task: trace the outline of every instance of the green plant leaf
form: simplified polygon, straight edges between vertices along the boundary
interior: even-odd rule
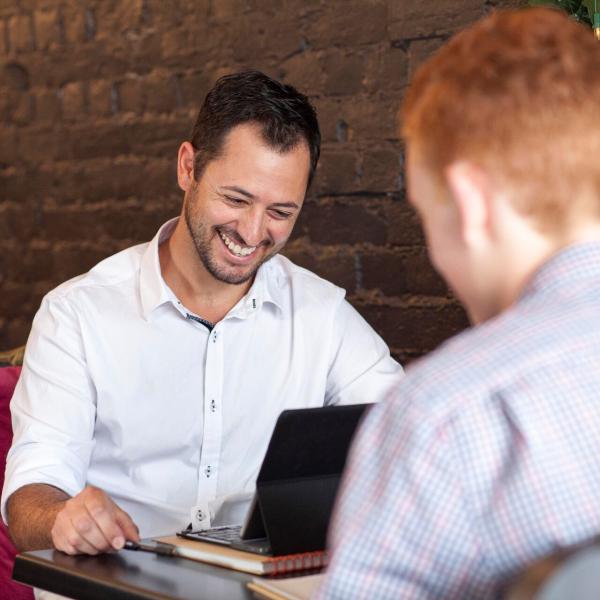
[[[583,22],[591,25],[594,14],[597,13],[600,15],[600,0],[529,0],[529,6],[546,6],[558,8],[563,10],[572,16],[575,20]]]

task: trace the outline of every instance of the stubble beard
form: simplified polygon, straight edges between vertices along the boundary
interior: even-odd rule
[[[262,258],[256,265],[252,267],[246,272],[236,273],[233,269],[229,270],[219,265],[215,258],[211,245],[212,236],[219,236],[219,232],[217,228],[209,228],[195,215],[190,202],[186,202],[184,212],[185,221],[199,258],[206,270],[217,280],[228,284],[239,285],[245,283],[253,278],[260,267],[278,253],[284,244],[275,247]]]

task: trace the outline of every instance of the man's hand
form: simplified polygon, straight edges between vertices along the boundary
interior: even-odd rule
[[[46,484],[29,484],[15,491],[8,500],[7,510],[9,533],[15,545],[20,551],[24,551],[48,548],[52,546],[69,554],[94,554],[122,548],[126,540],[139,541],[138,529],[127,513],[120,509],[105,492],[90,485],[72,499],[64,491]]]
[[[122,548],[126,540],[140,541],[138,529],[128,514],[118,507],[116,503],[102,490],[92,486],[88,486],[76,496],[66,501],[61,509],[57,514],[51,530],[52,541],[55,548],[69,554],[96,554]]]

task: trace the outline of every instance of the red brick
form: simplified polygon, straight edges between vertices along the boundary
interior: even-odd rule
[[[298,230],[297,235],[305,235],[313,242],[326,245],[371,243],[381,245],[386,243],[387,231],[386,223],[380,211],[378,206],[370,207],[365,206],[354,199],[344,201],[322,202],[316,203],[306,202],[296,226]]]
[[[2,319],[6,324],[6,319],[13,319],[22,315],[24,307],[31,297],[31,286],[27,285],[19,285],[7,280],[3,280],[0,282],[3,292],[0,296],[0,314],[4,318]],[[3,351],[10,346],[2,344]]]
[[[11,50],[16,51],[17,53],[33,51],[34,47],[33,33],[31,15],[27,14],[14,15],[9,20],[9,37]]]
[[[126,240],[132,243],[138,243],[150,240],[153,237],[160,226],[169,219],[178,215],[178,211],[174,211],[166,206],[157,206],[151,210],[147,210],[139,207],[122,209],[118,212],[114,211],[108,211],[103,215],[102,222],[102,226],[104,234],[115,240]]]
[[[19,246],[15,247],[12,252],[3,249],[4,274],[11,282],[19,284],[30,284],[36,281],[44,280],[47,276],[47,274],[53,272],[53,256],[47,245],[40,247],[29,247],[23,248]]]
[[[73,82],[65,85],[62,90],[62,115],[65,120],[74,120],[81,119],[87,112],[86,102],[84,86],[81,82]]]
[[[7,55],[9,52],[9,37],[8,33],[9,29],[9,23],[8,19],[0,19],[0,55]]]
[[[177,4],[177,10],[173,10],[173,5],[163,0],[145,0],[145,6],[148,21],[153,25],[158,26],[164,29],[170,29],[170,26],[179,24],[187,19],[191,20],[204,21],[208,20],[211,4],[223,5],[223,0],[221,0],[217,3],[210,2],[210,0],[179,0]]]
[[[383,148],[379,147],[365,151],[362,156],[362,165],[361,188],[375,191],[399,191],[400,176],[402,167],[401,152],[398,148]]]
[[[21,63],[16,61],[9,61],[3,65],[1,82],[2,86],[14,91],[24,91],[29,89],[30,87],[31,76],[28,68]]]
[[[7,121],[19,125],[27,124],[33,118],[34,110],[34,101],[32,95],[28,92],[9,90],[0,92],[0,117],[3,121]]]
[[[116,84],[117,101],[118,110],[124,112],[130,112],[140,114],[143,110],[143,97],[142,86],[139,78],[135,77],[129,77],[121,81]]]
[[[239,0],[220,0],[217,2],[210,2],[208,16],[213,20],[225,20],[229,21],[236,17],[242,16],[245,6],[240,4]]]
[[[449,292],[447,286],[431,265],[425,249],[417,248],[407,252],[381,250],[371,254],[365,253],[361,258],[363,288],[368,289],[378,290],[386,296],[447,296]]]
[[[262,62],[267,58],[272,57],[283,58],[302,51],[304,44],[303,38],[296,21],[288,18],[285,12],[275,11],[269,15],[253,12],[242,19],[235,19],[230,26],[232,35],[231,42],[234,60],[250,65]]]
[[[385,203],[383,207],[387,229],[387,239],[388,243],[394,246],[424,246],[425,242],[419,218],[413,208],[405,200],[394,200]]]
[[[58,10],[54,9],[44,9],[40,10],[36,10],[34,14],[34,22],[36,41],[36,46],[38,50],[47,50],[60,45],[61,41]]]
[[[4,329],[3,336],[4,347],[8,348],[8,349],[17,347],[24,344],[27,340],[33,318],[33,312],[25,317],[20,317],[7,321]]]
[[[202,103],[212,84],[211,76],[203,70],[202,72],[187,73],[182,76],[179,82],[181,97],[183,105],[191,108],[198,112]]]
[[[101,209],[89,208],[85,209],[78,207],[68,209],[62,208],[48,208],[43,211],[42,223],[39,232],[43,239],[48,241],[75,240],[97,240],[103,233],[103,225],[102,221],[103,213]]]
[[[53,122],[61,117],[61,105],[58,92],[56,90],[42,89],[35,90],[36,119],[43,121],[49,121]]]
[[[399,94],[388,96],[375,95],[375,96],[359,94],[347,97],[340,105],[340,109],[337,118],[345,121],[354,132],[355,139],[363,142],[372,142],[378,144],[383,140],[398,139],[398,112],[401,102],[401,98]]]
[[[51,184],[49,173],[41,168],[36,168],[12,167],[0,172],[0,203],[22,198],[33,198],[40,195],[41,190],[47,190]]]
[[[171,28],[165,31],[160,40],[160,46],[161,56],[165,66],[177,65],[181,65],[183,60],[189,60],[200,52],[204,53],[204,59],[203,63],[210,59],[210,47],[218,41],[213,39],[212,30],[210,39],[208,36],[207,25],[205,20],[195,26],[187,22],[183,25]],[[217,37],[221,39],[222,44],[228,36],[226,31],[215,31]],[[187,66],[197,66],[193,62]],[[228,53],[232,51],[228,48]]]
[[[10,122],[12,118],[12,94],[7,90],[0,90],[0,121]]]
[[[325,75],[319,53],[307,50],[294,55],[281,63],[278,73],[278,77],[282,79],[285,83],[291,84],[302,92],[313,94],[322,92],[324,88]]]
[[[379,46],[376,51],[369,55],[368,63],[365,68],[364,89],[369,92],[376,93],[385,90],[396,92],[403,90],[407,86],[408,77],[409,59],[407,51],[401,47],[387,46]]]
[[[16,159],[17,137],[17,128],[13,126],[8,125],[0,127],[0,166],[14,163]]]
[[[37,124],[19,130],[18,157],[22,161],[30,163],[34,163],[51,160],[55,160],[61,157],[66,150],[66,139],[64,131],[54,125],[43,123]]]
[[[310,24],[305,27],[305,34],[310,45],[316,48],[335,46],[354,46],[379,42],[385,38],[388,18],[388,2],[380,0],[351,0],[341,3],[333,2],[327,3],[318,12],[314,12]]]
[[[340,51],[336,50],[323,55],[320,60],[322,66],[321,68],[325,75],[325,87],[328,94],[344,94],[346,95],[355,94],[361,91],[366,73],[366,62],[367,58],[365,52],[350,52],[346,50]]]
[[[28,124],[33,118],[35,110],[34,98],[29,92],[22,92],[14,95],[14,102],[12,108],[12,120],[17,124]]]
[[[432,350],[444,341],[468,327],[468,320],[463,309],[454,303],[448,302],[435,306],[404,306],[366,305],[355,303],[357,309],[391,347],[410,350],[418,353]]]
[[[409,77],[412,77],[419,65],[426,61],[429,58],[442,46],[445,40],[442,38],[431,38],[433,39],[415,40],[410,43],[409,52]]]
[[[106,80],[96,80],[89,83],[90,114],[94,116],[104,117],[113,114],[113,104],[116,104],[116,99],[113,100],[113,82]]]
[[[174,77],[170,75],[158,74],[155,73],[145,77],[143,81],[144,101],[145,112],[154,113],[165,113],[172,112],[177,108],[176,85]]]
[[[128,64],[130,69],[137,73],[145,73],[151,70],[157,66],[173,68],[172,64],[167,65],[161,52],[162,40],[162,35],[158,33],[150,31],[144,31],[141,36],[132,40],[122,56],[118,57],[123,64]],[[106,76],[110,76],[115,70],[107,71]],[[119,65],[115,65],[119,68]],[[174,68],[180,68],[179,66]]]
[[[37,236],[38,232],[38,223],[35,209],[30,202],[17,205],[13,203],[8,203],[0,204],[0,240],[9,240],[28,241]]]
[[[354,130],[352,126],[344,120],[343,110],[345,99],[341,97],[321,97],[311,98],[311,100],[316,109],[318,115],[323,144],[330,142],[338,143],[338,123],[344,121],[346,129],[346,141],[352,141],[354,138]]]
[[[53,169],[52,178],[48,177],[37,187],[43,187],[56,203],[66,205],[81,201],[87,204],[107,200],[124,200],[131,198],[150,201],[174,195],[181,197],[176,181],[176,157],[174,156],[169,160],[141,160],[134,157],[102,158],[80,161],[74,164],[69,163]],[[36,181],[40,179],[40,170],[36,170]],[[95,182],[93,186],[88,185],[90,181]]]
[[[315,182],[315,188],[319,193],[324,194],[335,193],[335,194],[352,192],[359,189],[360,178],[359,159],[356,153],[348,151],[335,151],[324,148],[322,154],[317,173],[317,178]]]
[[[411,39],[423,37],[430,37],[436,35],[449,35],[471,23],[482,15],[483,3],[479,0],[439,0],[435,3],[397,2],[390,2],[390,23],[388,27],[388,34],[391,39]]]

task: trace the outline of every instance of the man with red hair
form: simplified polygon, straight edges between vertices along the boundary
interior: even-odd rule
[[[542,556],[592,539],[600,530],[600,228],[600,131],[597,124],[600,96],[600,46],[589,31],[552,9],[497,12],[456,36],[417,72],[402,109],[402,133],[407,145],[408,194],[422,220],[432,261],[465,305],[474,326],[411,367],[392,398],[370,411],[353,448],[331,531],[332,561],[319,598],[433,598],[496,598],[518,573]]]

